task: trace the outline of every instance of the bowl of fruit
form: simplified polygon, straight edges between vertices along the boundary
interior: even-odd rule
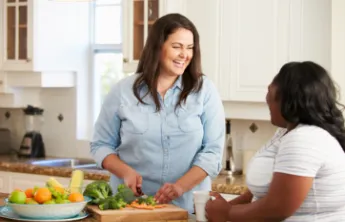
[[[8,198],[5,200],[6,206],[10,207],[12,211],[20,217],[32,219],[64,219],[76,217],[78,215],[82,212],[89,201],[91,201],[91,198],[83,195],[81,186],[75,186],[75,184],[80,184],[83,179],[83,172],[78,172],[73,172],[70,187],[65,187],[53,178],[50,178],[43,187],[38,187],[28,188],[25,190],[21,190],[17,189],[11,192]]]

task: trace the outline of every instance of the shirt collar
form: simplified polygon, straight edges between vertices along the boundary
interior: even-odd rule
[[[180,75],[175,82],[172,87],[172,89],[175,89],[176,87],[180,89],[181,91],[182,89],[182,75]],[[140,88],[140,90],[144,90],[143,89],[147,90],[147,84],[145,83],[141,83]]]
[[[181,91],[182,89],[182,75],[180,75],[175,82],[172,88],[173,89],[177,88],[176,87],[180,89]]]

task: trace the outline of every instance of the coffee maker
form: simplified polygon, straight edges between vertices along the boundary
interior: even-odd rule
[[[45,157],[45,149],[44,145],[43,138],[40,132],[41,126],[43,119],[43,112],[44,110],[40,108],[28,105],[25,109],[23,109],[25,116],[25,124],[26,132],[22,140],[18,154],[19,157],[36,158],[41,158]]]

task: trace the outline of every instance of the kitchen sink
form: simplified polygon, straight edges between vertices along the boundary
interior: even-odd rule
[[[30,161],[30,164],[35,165],[41,166],[58,167],[81,168],[79,167],[96,167],[96,163],[92,160],[84,159],[79,159],[69,158],[67,159],[54,159],[42,160]]]
[[[70,158],[66,158],[64,159],[53,159],[41,160],[29,161],[30,164],[39,166],[56,167],[60,167],[76,169],[87,170],[95,170],[103,172],[107,172],[109,171],[99,168],[95,162],[95,161],[88,159],[78,159]]]

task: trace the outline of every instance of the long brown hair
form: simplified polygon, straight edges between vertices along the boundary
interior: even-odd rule
[[[138,64],[136,72],[139,76],[134,83],[133,88],[134,95],[138,99],[140,103],[145,104],[144,100],[142,99],[150,93],[156,106],[157,113],[161,108],[158,96],[157,88],[160,65],[160,56],[162,47],[164,43],[168,38],[170,34],[174,33],[177,29],[181,28],[186,29],[192,32],[194,40],[193,55],[190,63],[187,67],[182,76],[182,91],[177,102],[176,107],[181,106],[182,102],[186,102],[188,95],[192,92],[196,92],[200,91],[203,82],[201,64],[201,57],[199,41],[199,35],[195,26],[189,19],[182,15],[177,13],[172,13],[161,17],[154,23],[148,36]],[[146,84],[148,88],[148,92],[143,96],[141,98],[139,92],[142,84]]]

